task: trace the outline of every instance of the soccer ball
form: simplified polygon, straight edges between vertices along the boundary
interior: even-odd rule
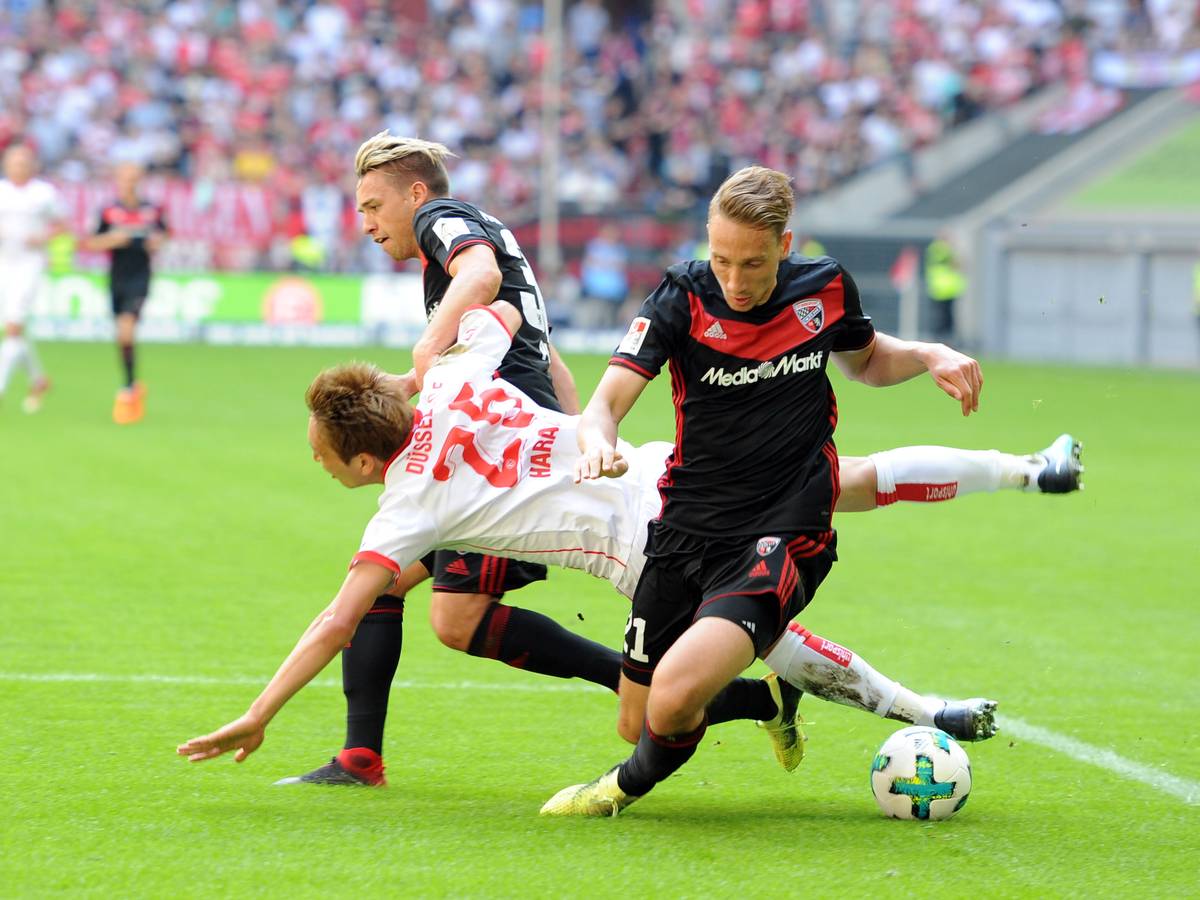
[[[946,733],[936,728],[916,726],[896,731],[881,746],[871,765],[871,786],[876,802],[887,816],[904,819],[938,820],[950,818],[966,803],[971,788],[972,780],[969,758],[962,746]]]

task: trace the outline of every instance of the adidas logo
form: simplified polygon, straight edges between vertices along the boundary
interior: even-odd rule
[[[768,577],[770,573],[765,560],[760,560],[750,571],[748,575],[749,578]]]
[[[456,559],[445,568],[445,573],[466,576],[471,575],[469,568],[463,559]]]
[[[755,634],[755,623],[750,621],[742,620],[743,625],[751,634]]]
[[[704,337],[712,339],[726,340],[727,336],[722,327],[719,321],[714,321],[703,334]]]

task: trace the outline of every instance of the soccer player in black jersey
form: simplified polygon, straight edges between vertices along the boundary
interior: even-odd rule
[[[365,232],[395,260],[421,259],[428,326],[413,350],[414,369],[400,377],[410,394],[415,393],[436,356],[455,342],[460,317],[468,307],[504,299],[522,313],[522,323],[498,372],[545,407],[575,414],[579,404],[571,375],[550,345],[544,303],[534,274],[512,232],[498,219],[472,205],[452,198],[445,162],[450,153],[442,144],[394,136],[385,131],[363,142],[356,155],[357,203]],[[477,554],[441,551],[404,571],[392,594],[381,596],[343,653],[343,685],[349,708],[344,750],[326,766],[280,783],[383,783],[382,742],[390,685],[401,653],[403,592],[432,575],[431,623],[440,640],[449,647],[560,678],[580,677],[615,690],[620,670],[620,654],[568,631],[546,616],[499,602],[505,592],[545,578],[545,566]]]
[[[128,162],[117,166],[114,174],[117,191],[116,201],[101,209],[96,233],[82,242],[85,249],[110,252],[110,291],[116,326],[116,337],[124,373],[123,385],[116,395],[112,417],[117,424],[131,424],[141,419],[144,413],[144,388],[135,378],[135,343],[136,329],[141,310],[148,295],[151,273],[151,256],[166,237],[167,228],[162,209],[139,198],[138,187],[143,171],[136,163]]]
[[[977,409],[982,378],[977,362],[943,345],[904,342],[876,332],[862,311],[854,280],[833,259],[790,256],[793,194],[786,174],[751,166],[729,177],[710,202],[708,231],[711,260],[674,265],[635,318],[582,416],[577,477],[620,476],[627,466],[615,449],[618,424],[663,365],[669,365],[676,416],[675,446],[661,481],[662,511],[650,527],[645,565],[627,625],[620,683],[619,731],[637,742],[631,757],[592,782],[563,789],[543,806],[547,815],[614,815],[686,763],[703,737],[708,720],[730,719],[729,709],[764,721],[780,751],[796,741],[796,690],[772,677],[759,683],[733,679],[757,657],[767,655],[792,618],[807,605],[836,558],[832,513],[839,490],[837,454],[832,438],[837,419],[836,401],[825,371],[831,357],[849,378],[877,386],[896,384],[927,370],[942,389],[960,402],[964,416]]]

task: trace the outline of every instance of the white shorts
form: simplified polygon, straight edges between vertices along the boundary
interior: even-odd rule
[[[24,324],[31,314],[36,299],[41,286],[45,268],[39,261],[32,263],[0,263],[0,316],[5,324]]]
[[[664,442],[650,442],[635,450],[636,460],[630,460],[631,467],[637,471],[626,474],[636,474],[640,484],[640,514],[637,518],[637,528],[630,545],[626,567],[618,579],[613,582],[619,592],[631,599],[645,564],[644,552],[648,530],[648,523],[661,513],[662,499],[657,484],[665,469],[665,461],[672,448],[671,444]]]

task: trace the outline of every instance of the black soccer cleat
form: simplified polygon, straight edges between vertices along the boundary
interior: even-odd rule
[[[959,741],[971,742],[985,740],[994,736],[999,731],[993,719],[998,702],[982,698],[974,698],[960,701],[946,701],[946,705],[934,717],[935,726]]]
[[[357,749],[353,751],[344,751],[337,757],[331,758],[329,763],[303,775],[286,777],[275,782],[275,785],[309,784],[328,785],[341,785],[379,787],[386,786],[382,761],[377,755],[371,753],[372,759],[358,759],[352,755],[363,751]],[[344,765],[339,757],[351,753],[350,762],[360,761],[368,764],[361,767]]]
[[[1062,434],[1047,448],[1035,455],[1044,460],[1045,464],[1037,476],[1037,484],[1040,492],[1057,494],[1068,493],[1081,489],[1084,469],[1081,462],[1082,443],[1069,434]]]

